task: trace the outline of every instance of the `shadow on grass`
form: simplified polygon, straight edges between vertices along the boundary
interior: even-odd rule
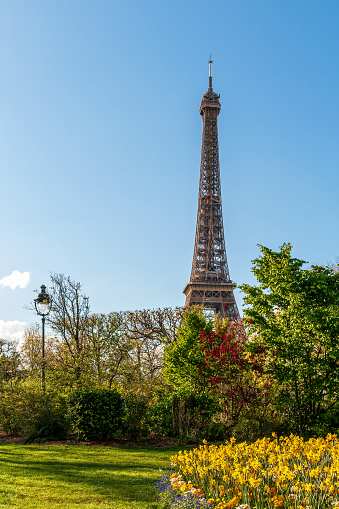
[[[118,449],[112,448],[89,448],[85,446],[31,446],[5,445],[0,447],[0,459],[4,468],[6,464],[16,476],[22,475],[36,483],[46,485],[51,482],[56,482],[62,486],[62,490],[66,489],[93,493],[108,500],[116,500],[128,502],[153,503],[156,498],[152,483],[162,475],[161,470],[166,470],[170,468],[170,456],[183,448],[175,447],[169,449],[139,448]],[[157,503],[146,506],[150,509],[158,507]]]

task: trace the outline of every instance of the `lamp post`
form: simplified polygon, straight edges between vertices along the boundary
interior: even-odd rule
[[[34,299],[35,307],[36,311],[38,315],[42,316],[42,362],[41,379],[42,391],[45,392],[45,318],[49,313],[51,309],[52,300],[46,292],[46,286],[41,284],[41,291],[38,295],[36,299]]]

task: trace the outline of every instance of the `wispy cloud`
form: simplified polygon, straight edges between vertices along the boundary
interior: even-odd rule
[[[10,275],[3,277],[0,281],[0,285],[7,287],[9,287],[14,290],[14,289],[18,287],[22,288],[26,288],[30,281],[30,273],[28,272],[20,272],[17,270],[13,270],[13,271]]]
[[[23,334],[26,329],[28,325],[27,323],[18,321],[16,320],[12,321],[8,321],[0,320],[0,338],[10,340],[21,341]]]

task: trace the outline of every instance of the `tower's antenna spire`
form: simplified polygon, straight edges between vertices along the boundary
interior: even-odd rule
[[[211,58],[211,54],[210,53],[209,68],[209,89],[212,89],[212,64],[213,62]]]

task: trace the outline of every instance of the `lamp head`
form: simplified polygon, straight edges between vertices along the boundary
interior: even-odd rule
[[[48,294],[46,292],[46,287],[45,285],[41,285],[41,291],[38,295],[36,299],[34,299],[35,305],[36,310],[39,315],[45,316],[49,313],[51,308],[52,300]]]

